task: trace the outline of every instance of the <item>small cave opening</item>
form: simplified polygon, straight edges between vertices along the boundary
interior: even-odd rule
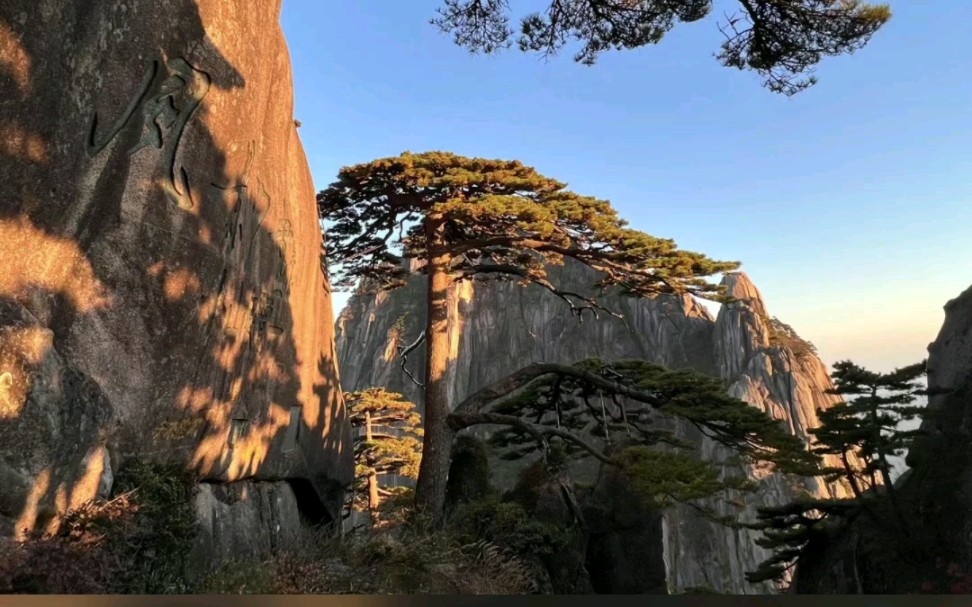
[[[301,519],[306,523],[312,526],[325,526],[335,521],[327,507],[318,494],[310,480],[299,478],[290,478],[285,480],[293,491]]]

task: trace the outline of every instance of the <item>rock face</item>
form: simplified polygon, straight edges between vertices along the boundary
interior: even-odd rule
[[[936,339],[928,348],[927,377],[930,394],[928,409],[936,414],[923,422],[922,429],[929,432],[928,441],[954,440],[959,437],[967,437],[972,428],[972,402],[969,398],[972,391],[972,287],[945,305],[946,319]],[[966,438],[958,441],[968,442]]]
[[[292,550],[297,547],[302,536],[303,523],[311,513],[301,511],[302,500],[292,484],[285,482],[263,482],[242,481],[225,484],[203,484],[197,491],[194,504],[201,524],[201,532],[198,537],[198,556],[222,562],[227,562],[242,555],[253,558],[265,558],[277,551]]]
[[[673,368],[689,368],[724,379],[731,393],[787,423],[793,433],[804,437],[806,429],[818,425],[816,410],[837,401],[824,391],[832,386],[826,369],[809,346],[780,323],[770,319],[758,290],[744,273],[726,275],[725,284],[737,301],[721,308],[717,319],[690,297],[665,297],[651,301],[604,297],[600,303],[624,315],[627,325],[608,316],[578,324],[559,299],[538,288],[499,283],[484,285],[457,283],[451,298],[453,359],[449,377],[452,402],[532,361],[571,362],[594,356],[607,360],[641,358]],[[355,295],[337,321],[338,354],[345,390],[381,386],[400,391],[421,405],[421,395],[400,369],[396,347],[413,342],[424,326],[424,280],[417,276],[407,286],[389,293]],[[747,584],[743,577],[769,554],[754,544],[754,532],[728,529],[701,518],[689,507],[679,506],[664,513],[661,524],[665,578],[669,591],[677,592],[695,588],[734,593],[763,592],[772,588]],[[732,463],[732,453],[701,436],[696,429],[676,420],[658,420],[679,435],[698,443],[700,456],[763,481],[756,494],[735,496],[743,506],[743,517],[754,517],[755,505],[787,502],[798,489],[821,495],[843,495],[843,488],[809,485]],[[596,276],[584,266],[570,264],[549,269],[554,282],[574,291],[593,285]],[[410,355],[408,364],[414,376],[422,377],[421,347]],[[593,481],[598,466],[580,471]],[[711,505],[726,514],[731,508],[722,502]],[[511,475],[502,475],[497,480],[502,486]],[[613,546],[615,552],[635,549]],[[659,573],[645,572],[645,581]]]
[[[289,58],[279,25],[280,0],[86,0],[78,2],[0,0],[0,357],[0,519],[7,534],[56,523],[57,515],[104,490],[114,470],[132,456],[186,463],[207,483],[298,480],[313,488],[302,496],[333,515],[352,470],[350,437],[337,375],[327,280],[320,266],[321,243],[312,181],[295,126]],[[255,488],[239,500],[255,499],[246,515],[272,501]]]
[[[911,468],[900,484],[907,499],[907,516],[916,519],[924,528],[937,553],[960,572],[956,575],[950,575],[948,564],[944,566],[952,592],[969,593],[968,581],[972,579],[972,485],[972,285],[960,295],[945,305],[945,321],[935,341],[928,347],[927,376],[929,390],[928,415],[920,427],[925,433],[909,451],[907,462]],[[955,591],[956,583],[961,589]]]

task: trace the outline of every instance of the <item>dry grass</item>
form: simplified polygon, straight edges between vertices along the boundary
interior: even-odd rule
[[[508,551],[487,541],[463,545],[449,531],[431,532],[402,525],[336,538],[323,534],[300,550],[278,555],[262,563],[232,563],[222,567],[204,580],[198,592],[218,594],[497,594],[509,595],[534,593],[538,589],[529,566]]]

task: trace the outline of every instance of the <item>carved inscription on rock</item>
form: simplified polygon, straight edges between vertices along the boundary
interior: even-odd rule
[[[158,83],[162,63],[156,60],[151,63],[135,95],[122,114],[105,133],[99,136],[99,120],[97,112],[93,115],[87,145],[88,155],[94,156],[102,152],[141,110],[140,129],[143,135],[140,140],[128,153],[132,155],[145,148],[161,149],[165,170],[164,189],[169,200],[182,209],[190,209],[194,207],[190,191],[189,177],[185,167],[176,167],[176,155],[187,124],[209,91],[212,80],[207,73],[194,67],[182,58],[176,57],[165,62],[166,76]]]

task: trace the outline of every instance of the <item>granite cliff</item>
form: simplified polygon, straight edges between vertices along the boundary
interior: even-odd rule
[[[300,533],[301,518],[333,517],[353,468],[335,357],[328,284],[320,264],[321,241],[312,182],[294,121],[290,61],[279,24],[280,0],[85,0],[77,2],[0,0],[0,365],[0,531],[4,535],[54,527],[63,512],[110,490],[113,472],[133,457],[184,464],[202,480],[196,500],[208,552],[222,554],[244,545],[258,553]]]
[[[723,379],[731,393],[785,422],[794,434],[804,437],[807,429],[818,424],[816,410],[837,400],[824,392],[831,386],[827,370],[810,347],[786,326],[770,318],[759,291],[744,273],[734,273],[723,278],[728,291],[737,301],[722,307],[716,318],[690,297],[663,297],[656,300],[638,300],[609,296],[600,302],[625,316],[626,324],[609,316],[577,323],[560,300],[539,289],[505,282],[482,284],[462,281],[454,287],[449,304],[454,330],[449,381],[452,402],[532,361],[571,362],[594,356],[607,360],[641,358],[673,368],[689,368]],[[421,405],[421,395],[401,369],[396,349],[415,340],[424,326],[424,278],[416,275],[406,286],[393,292],[355,294],[337,321],[338,356],[345,390],[381,386],[404,393]],[[669,591],[676,592],[697,588],[734,593],[763,592],[772,588],[746,584],[743,572],[754,569],[768,554],[754,544],[754,533],[725,527],[706,520],[689,507],[679,505],[661,515],[658,532],[617,538],[613,553],[632,553],[630,543],[660,537],[664,572],[660,572]],[[761,481],[757,493],[733,496],[744,517],[752,516],[757,505],[785,502],[801,489],[820,495],[843,495],[843,489],[782,477],[746,466],[741,472]],[[700,457],[721,463],[729,471],[740,470],[731,453],[700,435],[696,429],[675,420],[658,420],[680,436],[697,443]],[[594,283],[592,271],[575,263],[549,269],[554,282],[579,291]],[[421,347],[409,356],[409,366],[416,377],[422,377]],[[508,486],[513,478],[499,461],[495,463],[497,485]],[[578,468],[579,475],[591,482],[602,477],[597,465]],[[734,507],[715,501],[708,505],[726,514]],[[640,587],[624,586],[627,592],[650,591],[648,581]],[[657,579],[659,571],[642,572],[644,579]]]

